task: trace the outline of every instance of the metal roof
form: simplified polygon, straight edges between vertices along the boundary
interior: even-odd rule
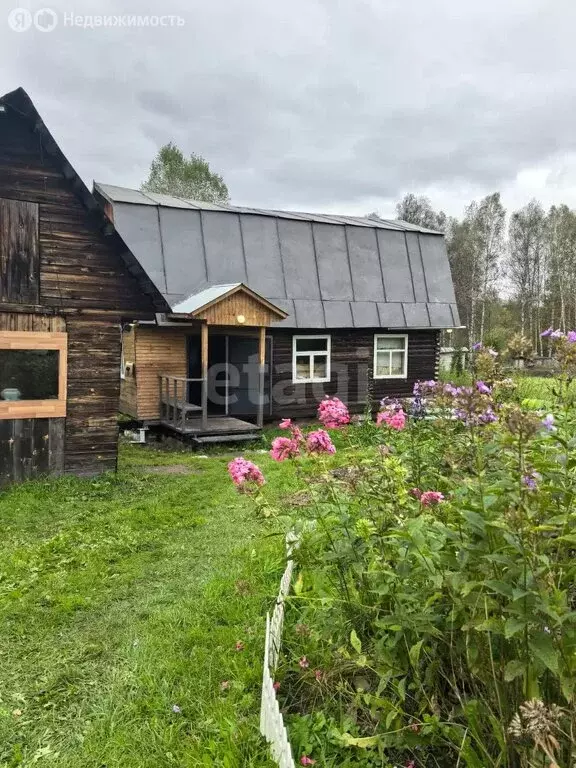
[[[112,205],[115,227],[173,309],[186,298],[206,288],[242,283],[290,315],[274,325],[291,328],[446,328],[460,325],[444,237],[439,233],[399,221],[254,209],[192,201],[96,183],[95,194]]]
[[[231,291],[241,286],[241,283],[231,283],[233,284],[216,285],[210,286],[188,297],[172,307],[173,314],[192,314],[201,308],[212,302],[216,301]]]

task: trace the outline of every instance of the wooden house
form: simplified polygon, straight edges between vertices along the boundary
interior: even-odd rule
[[[171,309],[149,321],[132,324],[124,331],[121,395],[121,410],[143,424],[161,424],[202,441],[225,435],[250,436],[268,419],[312,416],[324,395],[338,395],[354,411],[363,411],[368,400],[375,402],[386,396],[409,396],[415,381],[437,376],[440,330],[460,326],[443,234],[399,221],[254,209],[197,202],[96,183],[94,192],[112,222]]]
[[[117,416],[120,382],[121,326],[128,321],[152,319],[168,306],[60,150],[25,92],[20,88],[0,98],[0,484],[48,473],[93,474],[117,466]]]

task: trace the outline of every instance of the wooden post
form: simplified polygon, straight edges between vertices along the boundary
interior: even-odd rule
[[[201,356],[202,378],[202,429],[206,430],[208,426],[207,408],[208,400],[208,326],[205,322],[201,327]]]
[[[266,328],[262,326],[259,330],[259,373],[258,396],[257,425],[261,429],[263,425],[264,395],[264,385],[265,363],[266,339]]]

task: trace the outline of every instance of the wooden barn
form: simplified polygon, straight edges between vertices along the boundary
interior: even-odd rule
[[[117,467],[117,417],[120,383],[121,329],[123,322],[152,319],[168,306],[60,150],[25,92],[20,88],[0,98],[0,485],[46,473],[93,474]]]
[[[338,395],[354,411],[364,410],[368,399],[409,395],[416,380],[434,378],[438,369],[440,330],[460,326],[443,235],[405,222],[245,208],[197,202],[96,183],[94,193],[128,246],[171,309],[157,314],[155,320],[133,323],[123,334],[121,409],[143,424],[160,424],[201,441],[226,436],[248,437],[261,428],[264,421],[284,417],[314,416],[318,402],[326,395]]]

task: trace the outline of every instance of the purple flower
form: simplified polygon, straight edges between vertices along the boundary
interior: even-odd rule
[[[553,332],[553,328],[551,327],[549,327],[549,328],[542,332],[540,335],[541,338],[545,338],[550,337]]]
[[[533,471],[522,477],[522,482],[528,490],[536,490],[538,481],[541,477],[537,472]]]
[[[492,423],[497,421],[497,417],[492,408],[488,408],[478,416],[479,422],[485,424]]]
[[[481,347],[483,346],[481,342],[476,342],[472,347],[473,351],[478,351],[483,348]]]
[[[477,381],[476,384],[477,389],[479,393],[488,395],[491,394],[491,388],[482,381]]]
[[[563,337],[564,336],[563,332],[559,329],[556,329],[550,333],[550,338],[553,340],[557,340]]]
[[[554,416],[552,414],[548,414],[542,421],[542,424],[545,429],[552,432],[556,430],[556,428],[554,424],[555,420]]]
[[[566,338],[569,343],[576,343],[576,331],[569,331]]]

